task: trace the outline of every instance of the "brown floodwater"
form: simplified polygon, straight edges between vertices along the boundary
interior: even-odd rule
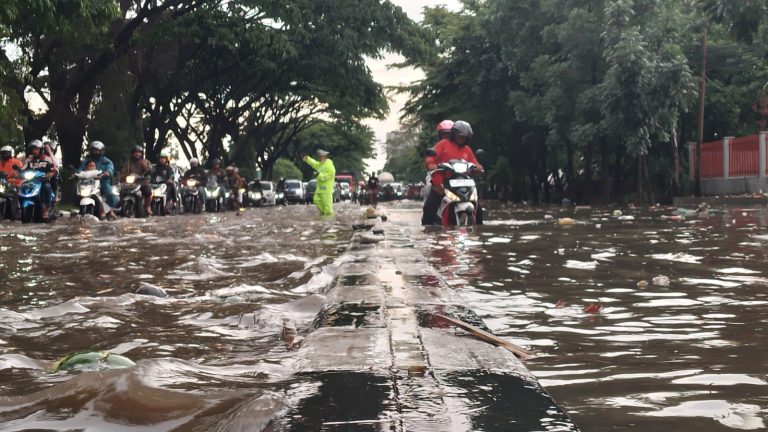
[[[272,420],[288,412],[293,400],[314,400],[317,413],[330,409],[376,413],[389,397],[370,389],[362,395],[352,390],[341,408],[324,399],[320,387],[292,378],[293,353],[280,336],[287,319],[299,334],[309,328],[345,254],[360,207],[344,204],[333,219],[320,221],[312,207],[296,206],[247,210],[242,214],[184,216],[92,224],[63,219],[52,225],[0,224],[0,430],[272,430]],[[622,219],[598,210],[572,213],[504,208],[490,212],[488,225],[474,230],[436,230],[414,235],[414,242],[493,332],[537,352],[527,365],[584,431],[680,430],[694,428],[699,432],[766,429],[768,421],[768,311],[768,212],[764,209],[723,209],[676,220],[667,218],[674,209],[624,210]],[[92,348],[126,356],[138,364],[130,369],[51,372],[51,363],[67,354]],[[326,386],[363,387],[349,374],[329,374],[320,380]],[[170,297],[158,298],[132,294],[142,283],[164,287]],[[479,379],[466,396],[483,400],[483,390],[496,384]],[[295,430],[318,430],[312,417],[293,421]],[[559,217],[573,217],[575,225],[557,225]],[[378,430],[376,424],[338,430]],[[472,383],[470,373],[461,380]]]

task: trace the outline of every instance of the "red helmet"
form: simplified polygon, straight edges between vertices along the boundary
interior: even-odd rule
[[[453,126],[454,126],[454,122],[451,120],[444,120],[438,124],[436,129],[438,133],[445,132],[450,132]]]

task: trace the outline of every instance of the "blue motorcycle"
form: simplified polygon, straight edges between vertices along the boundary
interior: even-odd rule
[[[48,196],[43,196],[43,184],[49,181],[44,172],[35,170],[26,170],[21,172],[21,178],[23,182],[20,187],[18,193],[21,216],[22,223],[38,222],[44,222],[42,216],[43,202],[47,202],[51,207],[54,202],[53,192],[49,191]],[[55,213],[52,207],[49,213],[51,221]]]

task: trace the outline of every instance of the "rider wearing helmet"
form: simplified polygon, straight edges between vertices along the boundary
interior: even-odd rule
[[[49,180],[57,175],[58,171],[52,158],[44,153],[44,144],[39,140],[33,140],[27,148],[27,158],[21,170],[32,170],[44,172],[49,181],[43,182],[41,188],[41,197],[53,197],[53,192]],[[49,211],[54,202],[46,198],[42,203],[42,219],[46,221],[49,217]]]
[[[137,145],[131,148],[130,158],[125,164],[120,174],[120,180],[125,181],[128,176],[132,175],[136,176],[136,181],[141,183],[140,189],[144,202],[144,207],[146,214],[151,215],[151,188],[147,181],[146,181],[151,174],[152,170],[152,166],[144,157],[144,150],[142,146]]]
[[[422,217],[422,225],[431,225],[435,223],[436,214],[442,198],[438,193],[431,193],[431,183],[432,173],[437,167],[435,156],[425,156],[425,166],[428,172],[425,181],[427,193],[425,199]],[[455,123],[451,120],[444,120],[437,125],[436,130],[438,139],[438,143],[449,138],[451,130]]]
[[[18,175],[18,169],[21,169],[22,163],[14,157],[14,151],[12,147],[6,145],[0,148],[0,173],[4,173],[10,183],[18,187],[22,182]]]
[[[205,169],[201,166],[199,161],[196,157],[190,160],[190,169],[185,172],[182,180],[186,186],[186,179],[194,179],[198,181],[198,185],[197,190],[203,204],[203,210],[207,199],[206,190],[204,186],[208,175]]]
[[[102,172],[102,178],[100,184],[101,193],[109,207],[115,207],[118,202],[118,197],[113,193],[112,186],[112,177],[115,172],[113,162],[104,155],[105,145],[100,141],[92,141],[88,147],[88,155],[79,167],[78,172],[85,171],[89,161],[93,161],[96,165],[96,169]]]
[[[468,145],[473,135],[473,132],[470,124],[464,121],[457,121],[453,125],[448,136],[437,143],[434,149],[435,153],[434,159],[435,167],[455,159],[461,159],[476,165],[478,170],[482,171],[483,167],[477,160],[472,150]],[[445,179],[443,173],[437,171],[432,174],[431,179],[432,186],[429,195],[425,201],[422,222],[425,226],[437,223],[437,211],[443,196],[445,192],[443,183]],[[481,221],[480,212],[478,208],[478,223]],[[433,215],[434,220],[430,220],[429,215]]]
[[[227,175],[225,179],[225,183],[226,187],[230,189],[233,200],[234,198],[238,204],[238,205],[242,205],[243,199],[243,192],[247,187],[247,182],[238,174],[239,170],[238,168],[231,166],[227,166],[226,171]]]
[[[225,173],[221,166],[221,159],[217,158],[211,159],[211,166],[208,173],[209,176],[216,176],[219,184],[223,184],[225,176]]]
[[[162,150],[158,158],[158,164],[154,167],[153,178],[153,182],[158,183],[166,183],[168,190],[167,194],[171,202],[176,202],[176,195],[177,197],[176,187],[174,181],[175,177],[175,173],[170,164],[170,155],[166,150]]]

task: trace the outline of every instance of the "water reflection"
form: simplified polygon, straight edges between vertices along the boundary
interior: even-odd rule
[[[558,217],[531,210],[510,210],[493,214],[499,219],[473,232],[480,244],[456,241],[452,252],[443,239],[453,233],[435,236],[432,256],[446,279],[463,282],[456,289],[494,332],[535,350],[538,356],[527,363],[584,430],[684,430],[694,423],[699,431],[743,429],[763,430],[768,408],[765,368],[768,357],[766,330],[768,294],[763,291],[768,275],[766,260],[768,212],[763,209],[712,211],[702,216],[679,220],[667,208],[646,212],[635,211],[633,220],[620,220],[600,211],[573,213],[573,224],[558,226]],[[591,303],[603,305],[597,313],[585,313]],[[482,273],[466,269],[481,262]]]

